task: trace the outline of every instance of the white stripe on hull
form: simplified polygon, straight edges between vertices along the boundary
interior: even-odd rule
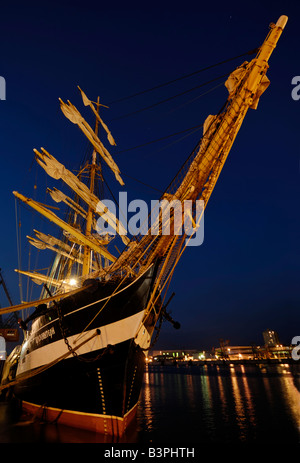
[[[135,342],[143,348],[148,347],[150,342],[150,336],[143,324],[141,325],[144,315],[144,310],[131,316],[110,324],[103,326],[99,326],[100,331],[100,335],[95,337],[76,351],[78,355],[81,355],[102,349],[110,345],[114,345],[136,337]],[[27,347],[27,341],[23,345],[16,377],[21,374],[49,363],[55,360],[69,351],[63,338],[53,342],[34,350],[26,355]],[[88,338],[91,334],[95,332],[95,328],[81,334],[79,333],[67,338],[71,347],[76,348],[76,344],[83,342],[85,338]]]

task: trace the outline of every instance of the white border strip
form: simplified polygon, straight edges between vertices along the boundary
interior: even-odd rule
[[[143,310],[131,316],[104,326],[100,326],[100,335],[95,337],[81,347],[76,352],[81,355],[101,349],[105,348],[109,344],[114,345],[136,337],[137,332],[144,316],[144,310]],[[21,374],[49,363],[68,352],[68,349],[63,339],[59,340],[41,347],[27,354],[27,342],[23,343],[22,350],[17,372],[16,378]],[[78,343],[78,333],[67,338],[71,347],[76,348],[76,340]],[[94,333],[96,328],[81,333],[80,339],[81,343],[87,337]]]

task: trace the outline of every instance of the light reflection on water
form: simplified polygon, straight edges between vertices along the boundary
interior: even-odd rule
[[[257,365],[250,366],[238,365],[185,366],[179,365],[169,366],[149,365],[146,370],[145,381],[140,403],[138,419],[139,427],[139,440],[144,443],[151,442],[267,442],[289,442],[300,443],[300,369],[297,365],[269,365],[261,367]]]
[[[139,404],[137,420],[121,440],[81,430],[77,430],[58,424],[44,424],[17,419],[12,407],[0,402],[0,442],[28,442],[51,443],[61,442],[136,443],[180,444],[189,443],[230,443],[239,442],[300,443],[300,365],[254,365],[250,366],[238,365],[230,366],[226,365],[184,366],[179,364],[169,366],[147,365],[144,377],[144,383]]]

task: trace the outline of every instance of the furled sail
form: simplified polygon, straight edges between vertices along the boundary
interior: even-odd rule
[[[76,213],[77,214],[81,215],[82,217],[86,219],[87,213],[82,207],[69,197],[58,189],[54,188],[53,189],[47,188],[47,191],[50,195],[53,200],[58,203],[63,202],[68,206],[73,209]]]
[[[75,262],[82,264],[83,262],[81,258],[74,256],[70,251],[69,253],[59,248],[56,248],[50,244],[48,244],[35,238],[28,236],[27,237],[27,238],[30,244],[39,249],[42,250],[48,249],[53,251]]]
[[[105,131],[106,131],[108,140],[112,146],[113,145],[116,146],[116,143],[108,127],[107,126],[100,117],[99,114],[94,106],[92,101],[88,99],[88,98],[84,92],[83,92],[79,86],[78,85],[78,89],[80,90],[82,96],[83,102],[85,106],[90,106],[94,113],[97,119],[101,124]]]
[[[52,246],[59,246],[62,250],[63,248],[66,252],[70,253],[72,248],[66,243],[65,243],[59,239],[52,236],[48,234],[48,235],[45,234],[36,230],[33,231],[38,239],[43,241],[43,242]]]
[[[246,60],[245,62],[231,73],[225,83],[225,85],[229,93],[229,97],[232,98],[238,89],[238,87],[244,78],[249,72],[253,66],[253,62],[249,64]],[[252,103],[250,106],[251,109],[257,109],[258,103],[260,97],[268,87],[270,83],[270,81],[266,75],[263,75],[260,83],[255,93],[252,97]]]
[[[82,131],[84,133],[95,149],[114,173],[117,180],[121,185],[125,185],[120,175],[120,171],[117,165],[108,151],[104,146],[98,137],[90,126],[85,120],[75,106],[68,100],[68,104],[64,103],[61,99],[59,99],[61,107],[63,113],[72,123],[77,124]]]
[[[127,245],[129,240],[125,233],[127,233],[125,228],[112,212],[108,211],[108,208],[101,202],[97,196],[90,192],[89,188],[83,183],[71,172],[62,164],[43,148],[41,147],[42,153],[35,149],[34,151],[38,157],[37,160],[38,164],[46,171],[48,175],[56,179],[61,179],[75,192],[99,215],[105,214],[105,219],[112,228],[120,235],[123,242]]]
[[[42,284],[47,283],[52,285],[50,286],[63,287],[69,290],[75,287],[71,284],[66,281],[62,280],[57,280],[50,277],[46,275],[44,275],[40,273],[27,271],[23,271],[15,268],[15,272],[19,273],[26,276],[30,277],[34,283],[41,285]]]
[[[13,194],[19,199],[46,217],[51,221],[73,236],[82,244],[87,246],[95,252],[100,254],[112,262],[113,262],[117,259],[104,248],[97,243],[94,239],[90,239],[90,237],[84,235],[77,229],[73,227],[69,224],[65,222],[57,216],[51,211],[46,208],[37,202],[31,199],[24,196],[14,190]]]
[[[77,214],[81,216],[85,219],[87,218],[87,211],[75,201],[61,191],[55,188],[51,189],[47,187],[47,191],[50,195],[53,200],[58,203],[63,202],[69,207]],[[92,222],[92,226],[97,232],[99,229],[97,223],[97,221],[93,218]],[[102,243],[107,243],[107,238],[102,235],[100,240],[100,235],[98,235],[98,241]]]

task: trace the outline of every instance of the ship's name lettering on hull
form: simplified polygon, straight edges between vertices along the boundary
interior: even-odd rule
[[[41,333],[35,337],[35,343],[38,344],[39,344],[44,340],[50,337],[52,340],[52,336],[55,334],[55,330],[54,327],[52,327],[48,329]]]

